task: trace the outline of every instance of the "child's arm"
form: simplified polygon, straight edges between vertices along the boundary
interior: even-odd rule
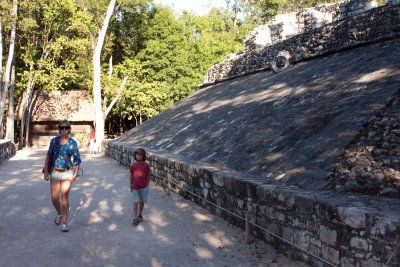
[[[148,172],[147,179],[147,187],[149,187],[150,179],[150,174],[151,170],[150,172],[150,167],[148,164],[148,170],[147,174]]]
[[[131,191],[132,191],[133,175],[132,165],[131,163],[129,171],[130,175],[129,177],[130,181],[130,188],[129,186],[130,190]]]

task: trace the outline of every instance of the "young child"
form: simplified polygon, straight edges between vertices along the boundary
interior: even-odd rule
[[[146,151],[141,148],[137,148],[134,153],[134,158],[135,162],[132,162],[130,166],[130,189],[132,194],[133,200],[133,217],[132,224],[135,226],[142,222],[143,218],[142,214],[144,207],[144,203],[147,203],[148,190],[150,179],[150,167],[148,163],[146,163]]]

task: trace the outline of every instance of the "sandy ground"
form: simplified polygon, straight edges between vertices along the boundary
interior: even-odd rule
[[[86,149],[81,151],[83,173],[73,185],[70,196],[70,232],[62,233],[59,226],[54,225],[55,211],[52,206],[49,194],[49,183],[43,180],[41,172],[46,149],[30,149],[17,152],[16,156],[0,163],[0,266],[149,266],[153,267],[164,266],[234,266],[307,267],[304,263],[292,260],[286,256],[278,253],[263,242],[255,240],[249,245],[244,242],[245,234],[243,230],[231,225],[204,209],[176,195],[169,195],[158,186],[152,184],[149,193],[149,202],[145,208],[144,217],[145,221],[135,228],[131,224],[131,200],[129,190],[129,178],[128,169],[109,159],[99,155],[91,157]]]

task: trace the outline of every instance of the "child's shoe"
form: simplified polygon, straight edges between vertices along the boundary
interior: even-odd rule
[[[139,223],[138,219],[133,219],[132,221],[132,225],[135,226],[137,226]]]
[[[64,232],[68,232],[69,230],[68,226],[66,224],[62,224],[61,227],[62,228],[61,231]]]
[[[138,215],[138,219],[137,219],[139,223],[142,222],[143,222],[143,218],[141,214],[139,217]]]

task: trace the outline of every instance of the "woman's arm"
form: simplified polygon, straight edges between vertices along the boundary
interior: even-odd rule
[[[50,163],[49,160],[50,162],[49,156],[46,156],[45,164],[43,170],[44,176],[44,180],[48,181],[49,179],[49,171],[50,173],[49,167]]]
[[[73,182],[75,181],[77,176],[79,172],[81,161],[79,150],[77,145],[76,141],[73,141],[73,145],[72,152],[73,160],[72,165],[73,163],[74,169],[73,167],[74,172],[72,177],[71,180]]]
[[[43,170],[42,171],[44,174],[44,178],[46,181],[49,180],[50,169],[51,167],[53,155],[53,153],[55,142],[55,138],[53,138],[50,142],[49,148],[46,155],[46,158]]]
[[[79,172],[80,166],[81,165],[77,165],[73,170],[74,170],[74,173],[71,179],[71,182],[74,182],[76,179]]]

